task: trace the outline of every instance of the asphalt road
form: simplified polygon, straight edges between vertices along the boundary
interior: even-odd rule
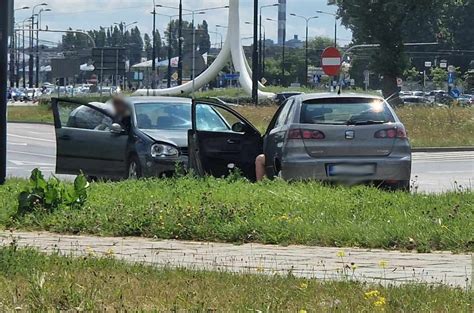
[[[51,175],[55,170],[55,158],[56,150],[55,146],[54,127],[47,125],[23,124],[16,124],[12,123],[8,125],[8,153],[7,172],[9,177],[20,177],[24,178],[29,177],[31,170],[37,167],[41,169],[46,175]],[[422,192],[434,193],[463,188],[474,189],[474,152],[454,152],[452,153],[415,153],[413,157],[413,173],[412,178],[417,189]]]

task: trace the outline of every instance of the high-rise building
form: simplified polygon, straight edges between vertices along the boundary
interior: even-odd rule
[[[286,0],[279,0],[278,22],[278,43],[279,45],[283,45],[286,40],[286,21],[287,15]]]

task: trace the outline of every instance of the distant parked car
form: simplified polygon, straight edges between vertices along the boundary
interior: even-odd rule
[[[405,106],[406,105],[421,105],[429,103],[428,99],[423,96],[402,96],[401,98]]]
[[[293,96],[304,94],[301,92],[293,91],[295,92],[289,91],[291,92],[284,92],[276,94],[275,98],[274,99],[277,105],[281,105],[289,98]]]
[[[458,100],[459,104],[463,106],[472,106],[474,103],[474,95],[466,94],[462,95],[458,98]]]

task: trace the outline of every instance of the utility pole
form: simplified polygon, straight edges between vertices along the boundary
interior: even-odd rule
[[[169,28],[168,33],[168,63],[167,82],[167,88],[170,88],[171,86],[171,79],[172,73],[171,75],[172,70],[171,66],[172,66],[171,60],[172,56],[172,17],[170,17]]]
[[[6,179],[7,139],[7,93],[8,61],[8,44],[9,24],[12,20],[14,1],[12,0],[0,1],[0,185],[4,184]]]
[[[34,64],[33,47],[34,43],[34,27],[35,23],[34,16],[33,14],[31,18],[32,19],[29,37],[29,56],[28,69],[29,69],[28,73],[28,77],[29,81],[28,85],[29,89],[34,87],[34,74],[33,70]]]
[[[252,65],[253,63],[252,70],[252,97],[253,101],[256,106],[258,105],[258,82],[260,73],[259,68],[259,60],[258,41],[259,15],[259,9],[258,0],[254,0],[254,8],[253,31],[253,46]]]
[[[180,0],[179,7],[179,11],[178,32],[178,81],[178,85],[182,85],[183,79],[183,53],[182,49],[183,41],[182,35],[183,19],[183,9],[182,0]]]
[[[153,36],[152,55],[152,89],[156,89],[156,5],[154,0],[153,2],[153,13],[152,11],[153,19],[153,28],[152,33],[153,31],[152,38]]]
[[[296,17],[299,18],[304,19],[306,23],[306,31],[305,50],[305,76],[306,74],[305,81],[304,85],[308,85],[308,81],[309,63],[309,22],[313,19],[315,19],[319,17],[317,16],[307,17],[291,13],[290,16]]]

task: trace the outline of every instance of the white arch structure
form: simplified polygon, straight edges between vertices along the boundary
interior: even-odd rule
[[[179,86],[163,89],[139,89],[133,95],[146,96],[144,95],[163,96],[169,96],[192,93],[194,88],[195,91],[203,87],[217,77],[219,73],[225,66],[230,58],[232,61],[236,70],[240,75],[239,81],[241,86],[247,94],[252,95],[252,75],[250,67],[245,56],[241,39],[240,24],[239,0],[229,0],[229,19],[226,40],[219,54],[213,63],[200,75],[196,77],[193,85],[193,81],[188,82]],[[259,99],[267,99],[275,96],[275,94],[262,91],[263,85],[259,83],[259,88],[258,95]]]

